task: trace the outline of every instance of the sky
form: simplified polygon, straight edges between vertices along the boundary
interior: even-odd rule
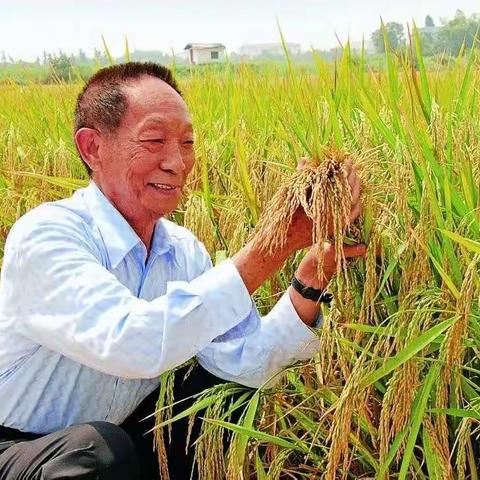
[[[349,38],[353,41],[369,38],[372,31],[378,28],[381,16],[385,21],[411,22],[414,18],[418,25],[423,25],[425,16],[430,13],[437,25],[441,18],[452,18],[457,8],[469,15],[480,10],[480,2],[476,0],[403,0],[399,1],[379,0],[289,0],[247,0],[232,2],[225,0],[180,0],[176,1],[124,0],[55,0],[0,0],[0,49],[15,59],[33,60],[44,51],[75,53],[81,47],[90,57],[95,47],[102,48],[102,34],[115,57],[123,54],[125,35],[131,50],[144,50],[181,51],[187,43],[217,42],[225,44],[228,51],[235,51],[243,44],[253,43],[278,42],[279,36],[276,20],[278,18],[287,41],[301,44],[303,49],[313,47],[327,49],[337,46],[336,34],[343,41]]]

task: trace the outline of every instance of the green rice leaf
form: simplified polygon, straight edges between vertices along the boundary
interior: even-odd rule
[[[105,53],[108,59],[108,61],[110,65],[114,65],[115,63],[113,56],[112,56],[105,40],[104,36],[103,35],[101,36],[104,49]]]
[[[461,236],[454,232],[448,231],[443,229],[439,229],[443,234],[466,248],[471,251],[475,253],[480,253],[480,243],[470,239]]]
[[[425,414],[430,393],[435,381],[438,377],[440,370],[440,364],[436,364],[429,371],[422,387],[417,394],[412,410],[410,425],[410,430],[409,434],[403,455],[399,476],[399,480],[406,480],[409,468],[412,461],[413,454],[418,434],[422,424],[423,418]]]
[[[382,366],[365,376],[360,382],[360,388],[364,389],[379,380],[410,359],[433,341],[454,323],[458,319],[455,317],[444,321],[434,326],[412,341],[396,355],[386,360]]]
[[[480,421],[480,413],[476,411],[467,409],[455,408],[431,408],[428,412],[439,414],[443,414],[460,418],[472,418]]]
[[[248,428],[228,422],[218,420],[210,419],[205,418],[204,421],[220,426],[221,426],[234,432],[254,438],[262,442],[269,443],[280,447],[299,451],[303,451],[301,448],[293,443],[282,438],[271,435],[252,428]]]
[[[242,433],[237,433],[230,447],[234,453],[233,459],[232,459],[234,471],[239,473],[242,471],[248,443],[249,435]],[[254,421],[258,406],[260,395],[258,390],[253,396],[249,402],[249,404],[242,422],[242,426],[246,429],[249,430],[253,428]]]

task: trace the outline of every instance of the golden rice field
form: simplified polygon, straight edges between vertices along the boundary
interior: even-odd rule
[[[315,58],[315,73],[289,63],[286,73],[271,66],[257,71],[248,66],[193,70],[181,84],[195,124],[197,161],[189,186],[189,194],[174,218],[194,231],[217,261],[239,250],[257,223],[270,198],[295,170],[299,156],[322,158],[323,149],[335,147],[348,153],[358,166],[364,183],[364,216],[360,234],[370,247],[367,256],[336,277],[331,288],[335,299],[320,331],[322,349],[310,364],[292,366],[272,390],[242,391],[232,405],[229,398],[241,388],[233,384],[219,386],[204,394],[188,413],[204,417],[204,434],[196,445],[203,479],[450,479],[478,479],[480,450],[480,282],[480,58],[478,51],[466,52],[455,61],[425,71],[417,38],[406,58],[388,54],[386,71],[369,72],[364,58],[354,58],[347,48],[336,66]],[[64,197],[87,181],[71,140],[73,102],[82,85],[26,86],[0,86],[0,234],[2,242],[15,219],[42,201]],[[256,292],[258,307],[265,312],[286,288],[298,258],[291,258],[283,271]],[[228,454],[221,456],[221,437],[233,431]],[[239,408],[245,411],[239,424],[228,423],[230,412]],[[162,377],[167,405],[170,375]],[[159,422],[169,423],[168,407],[159,414]]]

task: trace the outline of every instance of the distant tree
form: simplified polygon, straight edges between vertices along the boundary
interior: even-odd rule
[[[130,53],[130,57],[132,61],[150,61],[155,62],[166,65],[170,64],[172,60],[171,56],[161,51],[134,50],[134,51]],[[118,59],[118,61],[124,61],[123,57]],[[178,57],[176,60],[177,62],[182,63]]]
[[[371,33],[371,40],[374,46],[375,50],[379,53],[383,53],[385,52],[384,39],[383,33],[381,29],[378,29]]]
[[[465,14],[462,10],[458,9],[457,8],[453,22],[456,23],[464,23],[466,20],[467,19]]]
[[[437,45],[438,43],[436,34],[429,33],[427,32],[421,31],[420,34],[422,48],[422,52],[424,56],[429,56],[434,55],[437,51]]]
[[[53,54],[47,54],[47,58],[51,69],[51,77],[54,79],[59,79],[65,81],[69,81],[71,78],[73,59],[72,57],[65,54],[64,52],[60,51],[58,55]]]
[[[0,59],[1,63],[5,64],[6,62],[7,64],[7,60],[6,55],[4,50],[3,49],[1,55]]]
[[[106,54],[100,50],[96,48],[94,50],[94,58],[97,63],[101,65],[107,65],[108,61]]]
[[[388,22],[385,26],[389,43],[392,49],[395,51],[404,46],[405,44],[404,28],[402,24],[395,22]],[[371,39],[378,53],[385,53],[385,46],[383,32],[381,28],[372,33]]]
[[[432,17],[429,15],[427,15],[425,19],[425,27],[435,27],[435,24]]]
[[[438,35],[436,48],[437,52],[441,52],[445,51],[453,55],[458,55],[463,45],[468,48],[472,48],[475,37],[477,31],[480,27],[480,19],[478,15],[466,16],[463,11],[457,10],[455,17],[444,25],[440,30]]]
[[[88,59],[86,53],[80,48],[78,52],[78,54],[76,58],[76,63],[80,65],[83,65],[88,63]]]

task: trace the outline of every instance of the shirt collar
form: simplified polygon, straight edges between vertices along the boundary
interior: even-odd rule
[[[97,185],[91,180],[89,184],[85,189],[85,198],[92,215],[94,221],[99,230],[109,257],[111,265],[114,269],[135,246],[140,245],[145,250],[144,244],[128,222],[101,191]],[[151,254],[160,255],[166,252],[173,247],[172,240],[161,218],[156,223],[151,248]]]

